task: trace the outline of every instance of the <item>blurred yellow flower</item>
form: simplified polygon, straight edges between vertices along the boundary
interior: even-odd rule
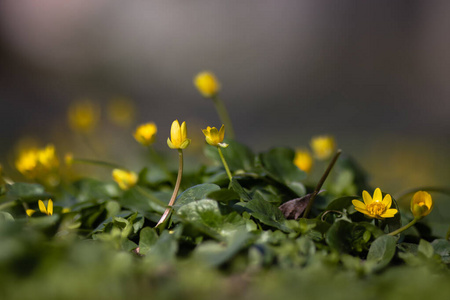
[[[155,139],[156,139],[157,127],[152,121],[151,123],[141,124],[143,125],[138,126],[134,134],[134,139],[135,137],[136,141],[145,146],[147,146],[153,143],[154,143]]]
[[[367,191],[363,191],[362,195],[364,202],[355,199],[351,201],[354,206],[356,210],[364,214],[370,218],[374,218],[381,219],[394,217],[394,215],[399,211],[396,209],[392,209],[390,208],[392,204],[392,197],[387,193],[383,199],[381,190],[378,187],[374,192],[373,199]]]
[[[44,202],[41,200],[38,201],[39,208],[40,212],[45,214],[48,215],[52,215],[53,213],[53,202],[50,198],[48,201],[47,208],[45,206]],[[26,212],[27,215],[31,217],[35,212],[35,210],[31,209],[27,209]]]
[[[74,158],[72,153],[66,153],[64,159],[65,159],[65,163],[69,168],[73,163]]]
[[[220,89],[220,84],[217,79],[213,73],[206,71],[202,71],[204,72],[198,73],[194,79],[194,84],[202,95],[207,98],[211,98],[215,96],[218,92]]]
[[[313,159],[309,151],[304,149],[300,149],[296,151],[294,159],[294,164],[301,170],[307,173],[309,173],[312,167],[313,163]]]
[[[53,145],[49,144],[45,148],[41,149],[32,149],[24,150],[20,153],[18,158],[15,163],[17,170],[25,176],[32,178],[44,175],[57,168],[59,164],[59,162],[55,152],[55,149]]]
[[[411,200],[411,210],[415,218],[421,218],[429,214],[431,211],[433,207],[433,203],[432,198],[430,194],[424,191],[419,191],[414,194],[414,195]]]
[[[111,100],[108,104],[107,111],[109,121],[110,120],[115,124],[123,127],[127,127],[131,125],[135,117],[135,108],[134,104],[130,99],[123,97],[116,97]]]
[[[210,145],[215,146],[219,146],[223,148],[229,147],[228,146],[228,144],[224,143],[223,143],[225,131],[225,128],[223,124],[220,129],[221,130],[217,130],[217,128],[208,126],[207,128],[202,130],[205,136],[206,142]]]
[[[84,100],[73,103],[69,108],[68,113],[68,119],[70,127],[76,132],[87,133],[91,132],[96,126],[99,120],[100,116],[100,109],[98,105],[89,100]]]
[[[127,190],[137,184],[138,178],[137,174],[133,172],[121,169],[114,169],[112,172],[112,176],[114,180],[119,186],[122,190]]]
[[[331,136],[323,135],[325,136],[319,136],[313,137],[310,144],[313,151],[315,155],[318,159],[323,160],[328,159],[334,152],[336,148],[336,144],[334,138]]]
[[[187,138],[187,131],[186,122],[182,122],[181,128],[178,120],[174,120],[172,124],[171,129],[171,137],[167,139],[167,143],[170,148],[175,149],[184,149],[190,144],[191,140]]]

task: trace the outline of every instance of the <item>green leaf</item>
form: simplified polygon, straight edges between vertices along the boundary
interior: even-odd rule
[[[225,141],[230,145],[226,148],[222,149],[223,155],[229,167],[232,172],[239,170],[249,171],[254,169],[254,162],[255,156],[251,150],[246,146],[234,140],[229,140]],[[216,148],[208,145],[204,149],[205,155],[219,164],[222,165],[222,162]]]
[[[37,184],[23,183],[19,183],[15,183],[9,186],[8,190],[6,194],[9,197],[22,200],[22,201],[31,202],[38,200],[42,200],[47,199],[51,197],[51,195],[45,192],[44,186]]]
[[[204,183],[206,184],[200,184],[187,189],[181,194],[178,197],[175,203],[174,208],[178,208],[186,204],[203,199],[206,199],[208,194],[215,192],[220,190],[220,187],[217,185],[209,183]]]
[[[250,215],[257,219],[264,224],[281,230],[287,232],[293,232],[293,230],[285,225],[286,220],[282,213],[279,209],[263,199],[257,193],[254,198],[250,202],[245,202],[237,203],[237,205],[242,206],[249,210]]]
[[[419,243],[418,250],[418,252],[423,254],[424,256],[428,258],[432,258],[434,254],[434,249],[432,245],[428,242],[425,240],[421,239]]]
[[[367,235],[366,231],[368,231],[376,237],[379,233],[374,227],[373,225],[366,223],[351,223],[343,220],[339,220],[334,223],[325,234],[325,238],[328,245],[338,251],[342,253],[361,252],[367,248],[367,240],[365,239]]]
[[[299,196],[303,196],[305,194],[306,190],[300,182],[306,178],[306,173],[299,169],[293,162],[295,154],[294,150],[287,148],[274,148],[269,151],[265,153],[261,153],[259,157],[263,168],[270,177],[279,182],[287,185],[291,189]]]
[[[176,234],[172,233],[171,234],[168,230],[164,230],[159,238],[153,246],[149,250],[146,255],[146,259],[152,262],[157,263],[163,263],[174,260],[176,254],[178,250],[178,244]]]
[[[10,222],[14,222],[14,219],[12,215],[6,212],[4,212],[0,211],[0,223]]]
[[[249,195],[240,184],[237,180],[237,179],[233,177],[230,184],[230,188],[236,192],[240,197],[243,201],[250,201],[251,199],[251,197]]]
[[[401,220],[401,216],[399,207],[396,200],[392,197],[392,203],[391,208],[397,209],[398,211],[399,212],[393,216],[395,217],[390,218],[386,218],[381,224],[381,228],[384,228],[387,224],[388,232],[396,231],[395,230],[399,229],[402,225]],[[383,192],[383,197],[384,199],[385,195]]]
[[[194,253],[194,257],[206,263],[208,266],[213,267],[219,266],[228,261],[232,258],[240,251],[247,246],[248,242],[252,237],[252,235],[244,230],[241,230],[236,232],[229,241],[227,246],[225,246],[221,243],[213,242],[211,241],[203,243],[198,247]]]
[[[367,257],[367,261],[374,263],[373,270],[376,271],[381,270],[389,264],[395,254],[396,248],[396,241],[398,240],[394,237],[389,235],[382,235],[375,240],[370,247]]]
[[[208,193],[205,198],[210,199],[212,199],[222,203],[227,203],[231,201],[238,200],[240,199],[239,194],[233,190],[229,189],[221,189]]]
[[[442,261],[447,264],[449,264],[450,262],[450,241],[442,239],[435,239],[431,244],[434,250],[434,254],[435,253],[441,256]]]
[[[199,222],[203,224],[213,228],[219,228],[222,222],[222,216],[219,209],[217,201],[212,200],[208,199],[203,199],[205,200],[200,200],[186,204],[179,208],[177,212],[185,220],[192,222]]]
[[[145,227],[140,231],[139,248],[139,253],[145,255],[157,241],[158,240],[158,236],[155,229],[150,227]]]

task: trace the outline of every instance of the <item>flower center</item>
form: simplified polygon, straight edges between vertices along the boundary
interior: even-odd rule
[[[380,201],[375,201],[373,202],[367,206],[367,209],[370,214],[375,216],[379,216],[385,212],[386,208],[384,204]]]

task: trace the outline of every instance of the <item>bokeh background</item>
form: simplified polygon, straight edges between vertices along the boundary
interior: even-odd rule
[[[412,187],[432,185],[448,185],[450,176],[448,151],[450,144],[450,84],[450,1],[299,1],[277,0],[240,1],[198,0],[185,1],[99,0],[1,0],[0,5],[0,137],[1,164],[9,167],[19,146],[28,143],[54,143],[61,155],[68,150],[89,157],[89,152],[71,131],[67,123],[67,109],[72,102],[87,98],[99,103],[103,109],[101,124],[94,139],[112,159],[126,160],[136,155],[140,149],[131,134],[137,124],[154,120],[159,128],[158,148],[163,149],[173,119],[186,120],[192,137],[203,143],[201,128],[221,125],[212,103],[199,95],[191,82],[195,74],[203,70],[212,70],[222,83],[221,96],[231,114],[238,140],[259,151],[278,145],[296,147],[307,146],[312,135],[333,134],[344,152],[354,156],[371,175],[372,184],[392,193]],[[105,111],[114,97],[130,98],[136,106],[136,114],[132,124],[125,128],[109,123]]]

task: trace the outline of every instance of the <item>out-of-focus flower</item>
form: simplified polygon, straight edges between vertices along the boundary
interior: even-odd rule
[[[324,160],[329,158],[334,152],[336,148],[336,144],[334,138],[331,136],[323,135],[325,136],[319,136],[313,137],[310,144],[315,156],[320,160]]]
[[[46,175],[58,167],[59,163],[58,159],[56,155],[54,146],[51,144],[42,149],[32,149],[24,150],[20,153],[18,158],[15,163],[17,170],[25,176],[31,178],[40,177]]]
[[[312,167],[313,163],[313,159],[309,151],[304,149],[300,149],[296,151],[294,159],[294,164],[301,170],[307,173],[309,173]]]
[[[419,191],[414,194],[414,195],[411,200],[411,211],[413,214],[415,218],[421,218],[429,214],[431,211],[433,207],[433,203],[432,198],[430,194],[424,191]]]
[[[72,153],[66,153],[64,158],[65,162],[65,163],[68,167],[72,166],[74,158]]]
[[[45,207],[44,201],[40,200],[38,202],[40,212],[45,214],[48,215],[52,215],[53,213],[53,202],[50,198],[48,201],[47,207]],[[36,211],[32,209],[27,209],[26,212],[27,215],[31,217]]]
[[[194,80],[194,84],[202,95],[207,98],[211,98],[215,96],[217,94],[220,89],[220,84],[217,79],[213,73],[207,71],[203,71],[195,76]]]
[[[175,149],[184,149],[190,144],[191,140],[187,138],[187,131],[186,122],[183,122],[181,126],[180,125],[178,120],[174,120],[172,124],[171,129],[171,134],[170,138],[167,139],[167,143],[170,148]]]
[[[383,199],[381,191],[378,187],[374,192],[373,199],[367,191],[363,191],[362,195],[364,202],[355,199],[351,201],[354,206],[356,210],[364,214],[370,218],[374,218],[381,219],[394,217],[394,215],[399,211],[396,209],[392,209],[390,208],[392,204],[392,197],[387,193]]]
[[[210,145],[215,146],[219,146],[223,148],[229,147],[228,146],[228,144],[224,143],[223,143],[225,131],[225,128],[223,124],[220,129],[221,130],[217,130],[217,128],[208,126],[207,128],[202,130],[205,136],[206,142]]]
[[[108,105],[107,109],[108,119],[112,121],[115,124],[119,126],[126,127],[130,126],[135,118],[135,112],[136,112],[134,104],[130,99],[123,97],[118,97],[111,100]]]
[[[129,171],[121,169],[114,169],[112,172],[112,176],[114,180],[119,186],[122,190],[127,190],[137,184],[138,178],[137,174],[131,171]]]
[[[135,137],[136,141],[145,146],[151,145],[156,140],[157,126],[152,122],[144,124],[143,124],[137,127],[137,128],[134,134],[134,139]]]
[[[97,104],[89,100],[83,100],[81,101],[75,102],[69,107],[68,114],[68,118],[69,124],[72,129],[77,132],[84,133],[88,133],[92,131],[96,126],[99,120],[100,116],[100,109]]]

